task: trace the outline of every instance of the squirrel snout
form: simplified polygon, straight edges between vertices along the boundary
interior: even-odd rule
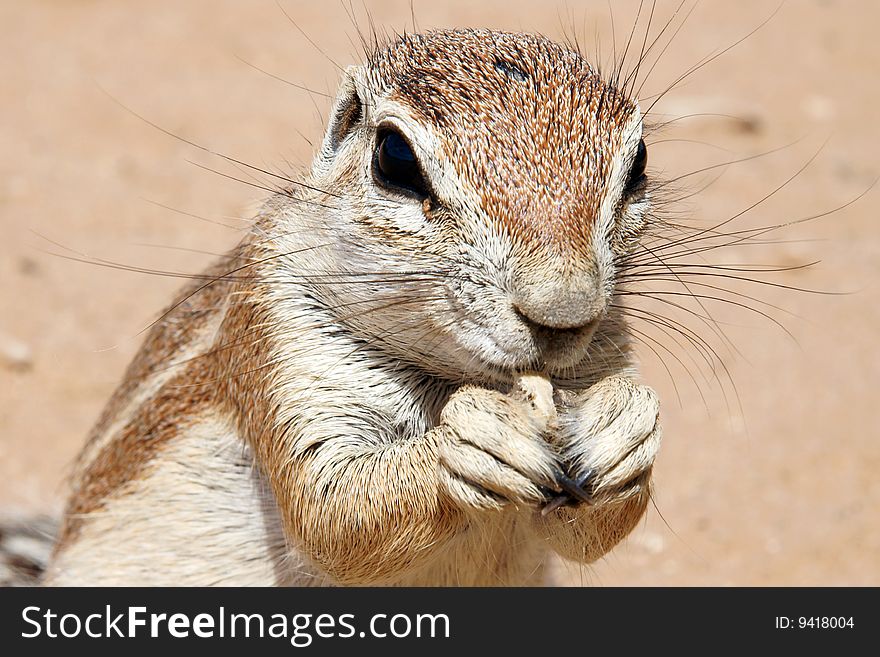
[[[604,310],[604,303],[598,285],[584,286],[563,280],[559,280],[521,286],[513,296],[512,303],[514,310],[526,323],[541,328],[559,330],[571,330],[583,328],[598,318]]]

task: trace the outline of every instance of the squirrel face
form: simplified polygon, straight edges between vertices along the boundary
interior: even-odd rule
[[[642,116],[636,103],[597,74],[580,55],[538,36],[487,31],[457,30],[405,36],[346,72],[321,151],[311,168],[314,185],[334,194],[322,220],[336,235],[325,265],[332,271],[386,276],[369,293],[391,305],[343,319],[366,336],[387,335],[383,339],[396,353],[449,376],[473,375],[504,376],[521,369],[560,371],[585,359],[595,331],[604,319],[615,285],[617,261],[633,249],[644,229],[649,204],[645,181],[646,150],[642,137]],[[323,291],[335,308],[365,301],[365,286],[338,286]]]

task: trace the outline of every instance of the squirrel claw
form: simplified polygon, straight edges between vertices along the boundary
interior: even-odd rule
[[[584,488],[593,474],[593,470],[589,470],[574,480],[561,473],[557,473],[556,480],[563,492],[552,499],[542,508],[541,515],[545,516],[564,505],[576,506],[582,503],[589,504],[593,504],[593,499],[588,492]]]

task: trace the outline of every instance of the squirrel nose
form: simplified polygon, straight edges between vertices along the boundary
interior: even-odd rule
[[[595,320],[605,308],[597,284],[581,285],[566,281],[550,281],[541,284],[525,285],[518,290],[513,301],[513,309],[526,322],[540,328],[560,330],[571,330],[585,327]]]

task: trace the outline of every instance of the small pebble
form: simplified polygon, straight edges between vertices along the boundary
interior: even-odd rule
[[[25,371],[30,369],[33,364],[33,357],[31,348],[26,344],[16,339],[4,336],[0,336],[0,359],[6,368],[19,371]]]

